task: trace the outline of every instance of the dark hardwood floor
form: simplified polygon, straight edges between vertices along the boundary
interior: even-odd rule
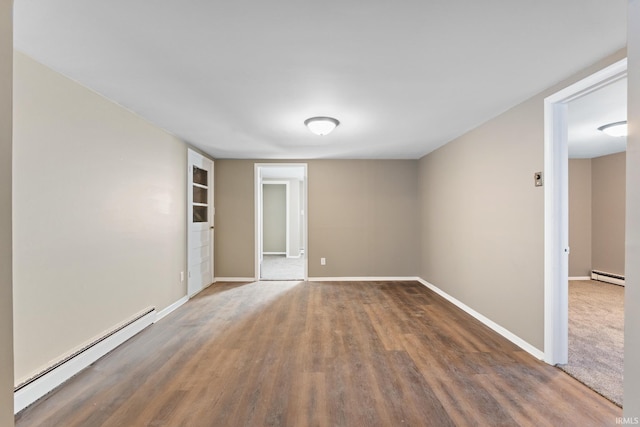
[[[16,416],[16,426],[437,426],[468,425],[491,426],[592,426],[615,425],[616,417],[622,416],[621,409],[557,369],[540,362],[417,282],[267,282],[246,284],[215,284],[179,309],[124,344],[54,392]]]

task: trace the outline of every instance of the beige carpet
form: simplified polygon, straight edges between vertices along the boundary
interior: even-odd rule
[[[593,281],[569,281],[569,347],[568,364],[559,367],[580,381],[622,407],[623,397],[624,297],[624,287]]]

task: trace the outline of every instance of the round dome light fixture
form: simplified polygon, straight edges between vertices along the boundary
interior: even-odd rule
[[[319,116],[317,117],[312,117],[305,120],[304,123],[308,128],[311,132],[317,135],[322,136],[326,135],[332,132],[340,123],[337,119],[330,117]]]
[[[599,130],[611,136],[616,137],[622,137],[627,136],[627,121],[621,121],[617,122],[611,123],[598,127],[598,131]]]

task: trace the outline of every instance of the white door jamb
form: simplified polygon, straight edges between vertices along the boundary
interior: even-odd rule
[[[572,101],[624,77],[627,75],[627,59],[625,58],[588,77],[573,84],[544,99],[544,111],[545,139],[544,143],[545,227],[545,263],[544,286],[545,304],[544,327],[544,346],[545,362],[553,365],[567,363],[568,354],[568,189],[567,104]]]

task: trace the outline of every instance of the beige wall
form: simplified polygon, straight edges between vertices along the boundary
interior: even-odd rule
[[[422,254],[420,276],[539,349],[543,351],[544,309],[544,189],[534,187],[533,173],[543,170],[544,126],[543,98],[625,56],[625,51],[621,51],[597,64],[520,104],[426,156],[420,160],[421,232]]]
[[[589,277],[592,269],[592,196],[591,171],[592,159],[569,159],[569,245],[571,249],[569,257],[569,277]]]
[[[570,159],[569,164],[569,243],[571,250],[569,261],[569,277],[589,276],[592,269],[624,275],[625,253],[625,195],[626,179],[625,168],[626,156],[624,152],[591,159]]]
[[[247,160],[223,160],[217,159],[215,170],[215,190],[216,222],[214,261],[216,277],[233,277],[251,278],[255,277],[255,237],[254,172],[254,162]]]
[[[263,183],[263,252],[277,252],[286,253],[286,184],[271,184]]]
[[[543,169],[543,120],[542,97],[536,97],[507,112],[423,158],[420,162],[422,229],[422,254],[421,277],[538,348],[543,347],[543,188],[534,186],[533,173]]]
[[[625,274],[625,207],[626,175],[626,155],[624,152],[592,159],[592,269],[623,275]]]
[[[12,73],[13,53],[12,34],[12,1],[0,0],[0,426],[14,426],[13,407],[13,348],[12,285]]]
[[[625,318],[624,414],[628,417],[640,417],[640,351],[640,334],[638,330],[640,322],[640,186],[636,184],[640,182],[640,0],[629,0],[628,19],[628,118],[630,132],[627,147],[627,183],[637,183],[626,187],[626,227]]]
[[[15,382],[19,383],[149,307],[164,308],[186,295],[186,283],[180,283],[180,272],[186,270],[186,147],[184,143],[126,110],[19,53],[15,53],[14,118],[14,302]]]
[[[418,272],[418,258],[419,244],[416,230],[418,225],[417,160],[311,160],[303,162],[308,163],[308,252],[310,277],[376,276],[416,276]],[[254,163],[264,161],[242,160],[216,160],[216,277],[254,277]],[[327,266],[320,266],[320,257],[327,258]]]
[[[308,185],[309,234],[308,239],[309,277],[380,276],[417,276],[419,255],[418,224],[418,163],[414,160],[321,160],[309,162]],[[326,258],[328,265],[320,266],[320,257]]]

